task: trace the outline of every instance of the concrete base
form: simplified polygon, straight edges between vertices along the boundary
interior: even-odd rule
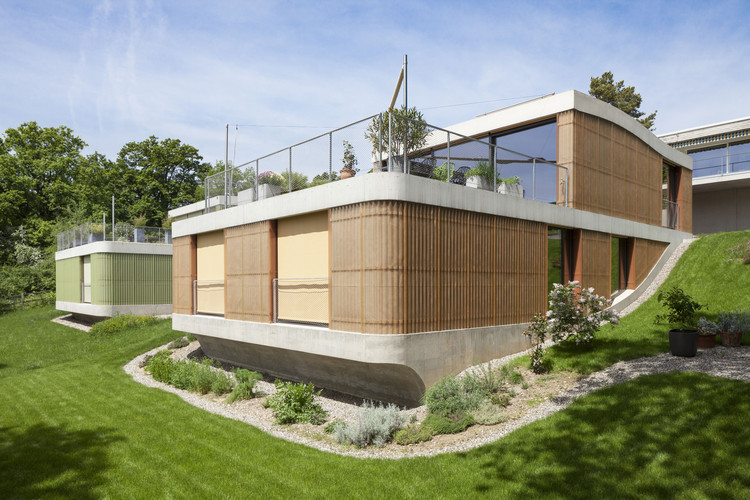
[[[170,315],[172,311],[172,304],[123,305],[98,305],[87,303],[74,303],[70,302],[56,301],[56,309],[62,311],[73,313],[75,315],[96,318],[106,318],[114,316],[117,313],[126,314],[153,316]]]
[[[301,325],[255,323],[214,317],[173,314],[173,329],[195,334],[207,355],[223,361],[247,367],[277,377],[314,383],[317,387],[324,387],[367,399],[387,401],[406,406],[416,406],[427,387],[446,375],[459,373],[467,367],[528,349],[529,341],[522,334],[525,324],[394,335],[348,332]]]

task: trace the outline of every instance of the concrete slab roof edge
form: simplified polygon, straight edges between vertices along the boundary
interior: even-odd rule
[[[149,255],[172,255],[172,244],[146,243],[142,243],[115,241],[100,241],[90,243],[60,251],[55,253],[55,261],[60,260],[98,253],[107,253]]]

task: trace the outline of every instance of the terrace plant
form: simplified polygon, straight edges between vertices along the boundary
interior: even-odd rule
[[[348,141],[344,140],[343,143],[343,155],[342,162],[343,166],[341,170],[341,178],[353,177],[359,170],[357,167],[358,160],[357,160],[353,147]]]
[[[422,114],[415,107],[409,108],[402,106],[399,110],[387,111],[382,114],[382,129],[381,125],[380,116],[376,116],[371,122],[365,132],[365,136],[372,144],[374,153],[389,153],[389,118],[391,115],[390,142],[390,151],[394,157],[393,161],[399,168],[403,169],[403,153],[409,154],[421,148],[426,144],[429,131]]]

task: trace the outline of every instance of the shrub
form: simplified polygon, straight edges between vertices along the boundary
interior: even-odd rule
[[[328,434],[334,434],[339,427],[346,426],[346,423],[342,421],[338,420],[336,420],[329,422],[324,428],[324,432]]]
[[[315,396],[319,396],[321,391],[316,392],[313,384],[285,382],[277,379],[275,382],[276,392],[265,400],[264,404],[273,410],[276,422],[280,424],[307,423],[318,425],[324,422],[327,414],[315,400]]]
[[[191,333],[188,333],[186,336],[186,337],[189,342],[193,342],[197,340],[195,336]]]
[[[175,362],[170,357],[171,352],[168,350],[161,350],[150,358],[146,367],[146,371],[149,371],[155,380],[165,383],[169,383],[173,375],[175,368]]]
[[[116,313],[113,317],[97,323],[93,325],[90,331],[91,335],[107,336],[125,330],[140,328],[152,325],[159,321],[154,316],[139,316],[128,314],[122,314]]]
[[[489,396],[489,392],[483,389],[482,385],[475,377],[469,376],[460,378],[450,375],[441,379],[426,391],[423,397],[423,402],[427,407],[430,413],[441,416],[462,415],[478,407],[481,402]]]
[[[501,407],[497,405],[489,403],[483,403],[477,410],[473,411],[471,415],[473,416],[476,423],[482,425],[492,425],[504,422],[507,418]]]
[[[390,404],[386,406],[379,405],[375,406],[373,402],[364,401],[358,413],[357,420],[354,424],[337,426],[334,433],[336,440],[341,443],[352,444],[361,448],[373,443],[378,448],[383,446],[391,437],[395,431],[401,429],[405,422],[405,417],[400,412],[397,406]]]
[[[673,286],[670,290],[658,292],[657,299],[659,303],[663,302],[667,312],[656,316],[654,321],[656,325],[665,320],[670,324],[679,325],[683,330],[695,327],[697,312],[705,306],[696,301],[679,287]]]
[[[189,343],[185,337],[181,337],[181,338],[175,340],[168,344],[167,348],[171,350],[178,349],[184,347],[185,347],[190,344]]]
[[[228,398],[227,402],[231,403],[239,399],[253,399],[255,396],[254,388],[256,381],[261,380],[262,379],[262,375],[256,372],[240,368],[235,371],[235,377],[237,381],[237,384]]]
[[[421,426],[413,423],[405,428],[398,431],[393,435],[394,442],[400,445],[404,445],[415,444],[431,440],[433,435],[431,427]]]
[[[442,434],[453,434],[461,432],[475,423],[474,417],[467,412],[458,419],[454,419],[449,417],[429,413],[421,425],[430,429],[433,435]]]
[[[555,283],[549,294],[549,303],[547,331],[554,342],[561,342],[571,338],[577,343],[588,343],[592,341],[596,332],[604,321],[608,321],[614,325],[618,323],[618,316],[617,312],[608,308],[611,303],[608,299],[594,294],[594,288],[582,288],[579,282],[572,281],[565,285]]]

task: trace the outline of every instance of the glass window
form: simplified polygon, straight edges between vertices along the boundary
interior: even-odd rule
[[[556,148],[557,144],[556,124],[554,120],[504,132],[491,138],[495,145],[522,154],[518,155],[499,149],[497,151],[497,171],[500,178],[518,177],[525,191],[525,197],[553,203],[556,202],[557,168],[554,164],[557,160]],[[546,160],[546,163],[533,160]]]
[[[729,172],[741,172],[750,170],[750,140],[749,142],[729,144],[728,152]]]
[[[548,292],[552,290],[555,283],[565,283],[564,276],[564,270],[563,261],[565,252],[563,247],[564,243],[563,241],[565,231],[559,228],[552,228],[551,226],[548,230],[548,261],[547,266]]]
[[[693,177],[698,177],[714,175],[720,175],[725,172],[726,150],[726,146],[719,146],[721,147],[693,151],[687,152],[693,159]]]

